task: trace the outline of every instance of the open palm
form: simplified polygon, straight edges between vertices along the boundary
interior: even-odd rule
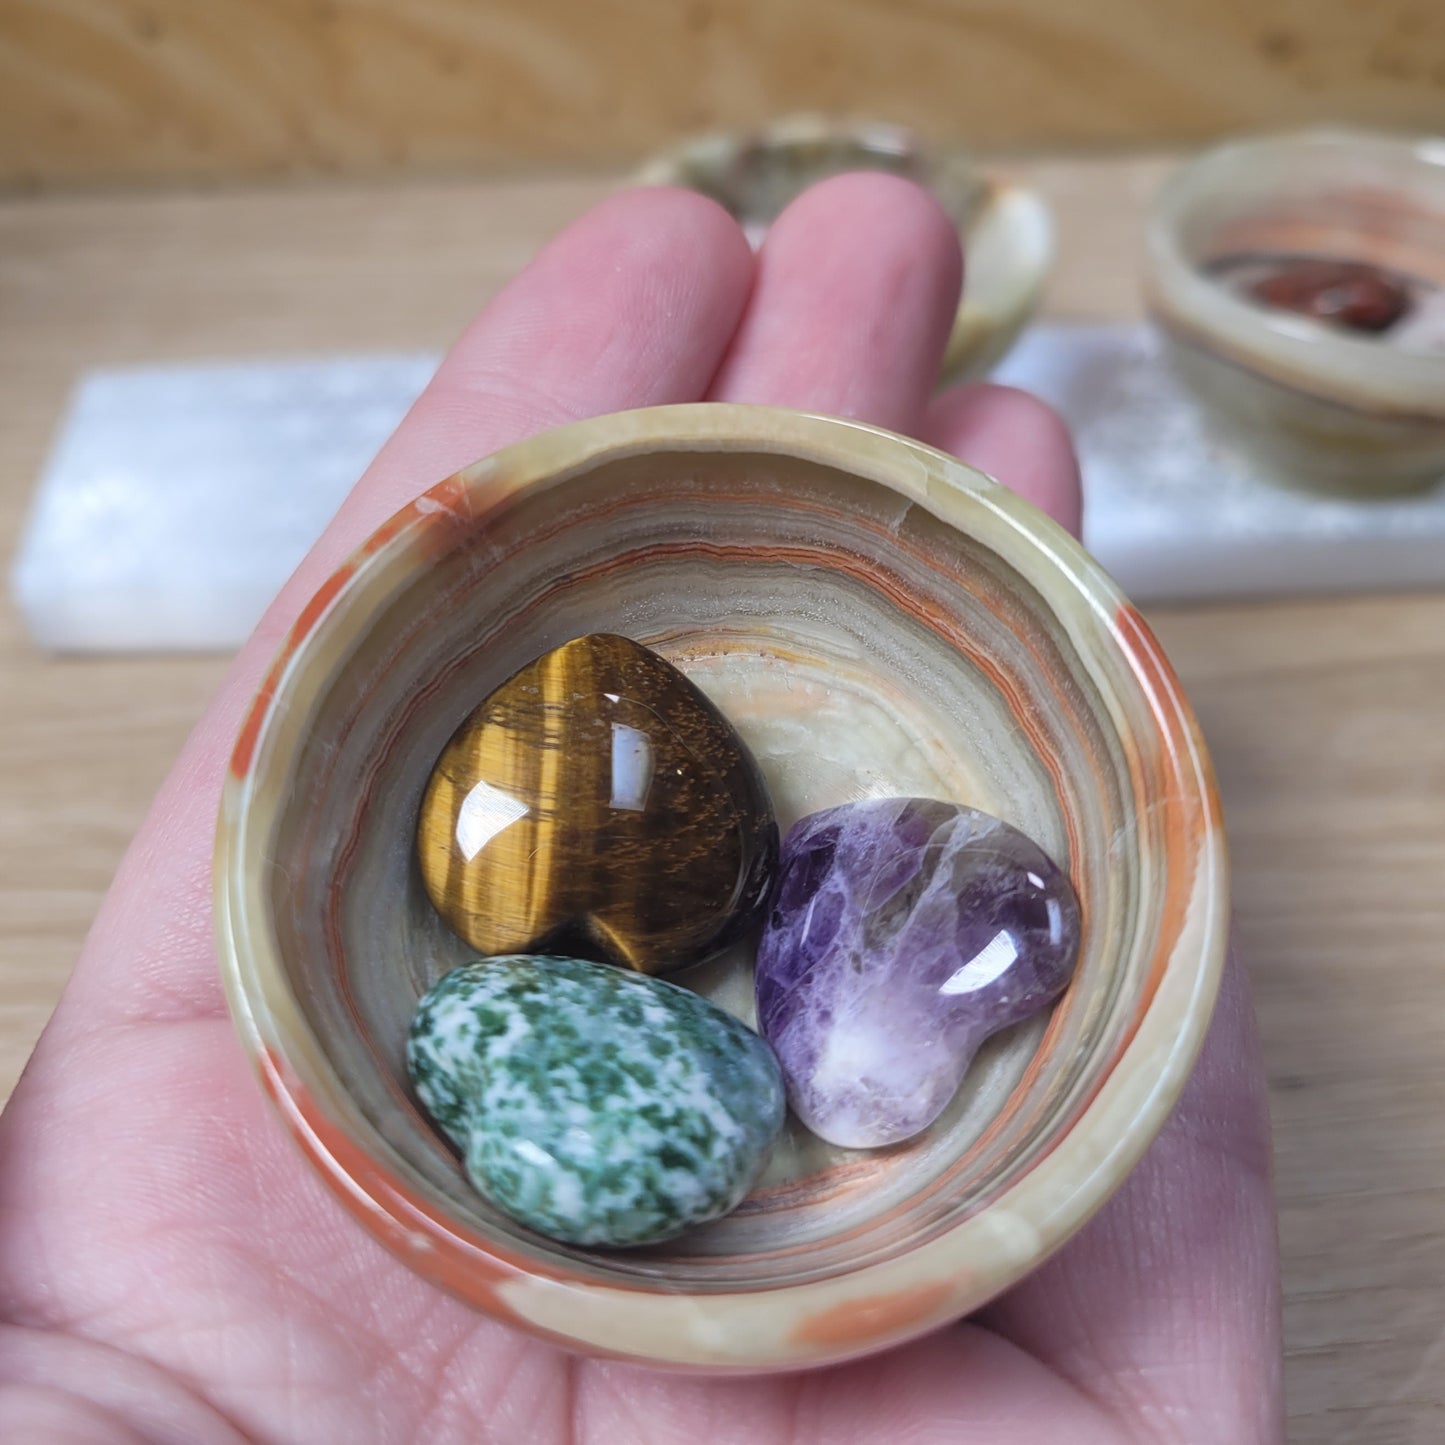
[[[210,932],[210,848],[225,762],[240,717],[277,642],[317,583],[380,521],[437,479],[499,447],[562,421],[635,406],[709,398],[795,406],[868,420],[956,452],[1077,528],[1077,471],[1063,427],[1039,402],[1001,388],[969,387],[928,400],[961,279],[953,229],[927,194],[894,178],[848,175],[815,187],[783,214],[755,259],[735,224],[707,200],[677,191],[632,192],[607,201],[555,240],[466,333],[237,660],[130,849],[62,1001],[0,1125],[0,1438],[13,1442],[469,1442],[808,1445],[812,1442],[1195,1442],[1266,1445],[1281,1435],[1275,1243],[1263,1091],[1248,999],[1233,965],[1199,1068],[1176,1115],[1121,1194],[1050,1265],[974,1319],[862,1364],[757,1380],[696,1379],[574,1358],[477,1315],[411,1274],[363,1234],[315,1178],[267,1109],[226,1019]]]

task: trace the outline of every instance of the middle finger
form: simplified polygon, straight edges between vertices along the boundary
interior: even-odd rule
[[[918,432],[960,296],[963,263],[955,229],[934,197],[912,182],[879,173],[854,173],[823,181],[803,193],[772,224],[761,249],[753,293],[711,388],[710,399],[786,406],[858,419],[905,433]]]

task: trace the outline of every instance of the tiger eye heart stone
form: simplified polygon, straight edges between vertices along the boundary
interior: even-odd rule
[[[558,952],[658,974],[703,960],[740,938],[762,916],[778,861],[778,830],[761,773],[739,737],[710,701],[670,663],[624,636],[594,634],[575,639],[529,663],[482,702],[449,740],[425,789],[416,842],[421,874],[432,903],[457,933],[482,954]]]

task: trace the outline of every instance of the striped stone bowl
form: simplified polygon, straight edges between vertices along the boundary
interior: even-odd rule
[[[1329,129],[1261,136],[1217,146],[1176,169],[1155,199],[1148,223],[1145,284],[1149,310],[1179,374],[1194,393],[1218,437],[1265,479],[1303,490],[1367,500],[1429,488],[1445,479],[1445,141],[1432,137]],[[1266,308],[1231,291],[1218,272],[1233,259],[1286,257],[1366,263],[1411,280],[1417,292],[1414,314],[1384,334],[1350,333],[1297,314]]]
[[[429,490],[380,529],[317,594],[273,663],[236,744],[217,840],[216,879],[220,949],[236,1024],[283,1119],[354,1217],[416,1271],[481,1310],[577,1350],[682,1368],[741,1372],[815,1365],[878,1350],[968,1313],[1032,1269],[1105,1202],[1162,1124],[1186,1077],[1210,1016],[1226,941],[1227,887],[1221,824],[1209,763],[1186,699],[1146,625],[1078,545],[1035,509],[957,460],[869,426],[770,409],[699,405],[620,414],[565,427],[484,460]],[[408,1092],[402,1040],[418,995],[467,954],[430,908],[411,852],[417,809],[430,768],[458,721],[522,664],[574,635],[597,629],[630,635],[665,654],[715,700],[748,741],[769,781],[781,821],[849,799],[910,793],[957,800],[998,814],[1037,838],[1071,873],[1084,907],[1082,954],[1075,983],[1052,1012],[989,1042],[945,1116],[909,1144],[867,1153],[831,1148],[791,1124],[759,1186],[734,1215],[660,1247],[629,1251],[571,1249],[536,1236],[487,1205]],[[748,948],[675,977],[751,1020]]]
[[[755,247],[760,246],[769,226],[792,200],[817,181],[848,171],[870,171],[902,176],[930,189],[956,227],[967,258],[964,285],[940,367],[940,387],[985,376],[1007,354],[1037,309],[1053,266],[1055,226],[1041,194],[949,147],[932,145],[908,129],[883,122],[803,114],[780,119],[756,130],[727,131],[693,137],[649,161],[633,178],[636,184],[686,186],[714,199],[736,218]]]

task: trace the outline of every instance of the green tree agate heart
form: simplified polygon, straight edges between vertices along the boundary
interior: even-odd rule
[[[469,1179],[495,1206],[544,1235],[581,1245],[638,1245],[662,1240],[735,1209],[757,1178],[783,1122],[784,1096],[780,1069],[769,1047],[742,1023],[697,994],[649,976],[573,959],[511,955],[464,965],[445,976],[419,1003],[407,1042],[407,1067],[420,1102],[461,1151]]]

